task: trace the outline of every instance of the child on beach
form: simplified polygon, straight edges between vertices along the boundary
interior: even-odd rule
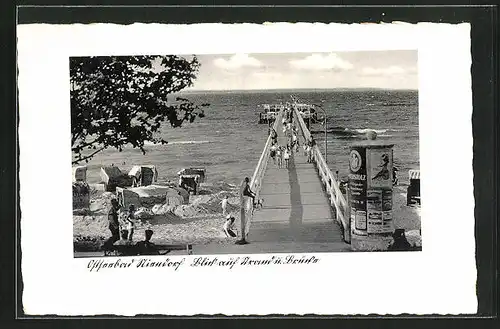
[[[223,216],[227,215],[226,214],[227,207],[228,203],[228,196],[226,195],[222,200],[220,203],[221,204]]]
[[[135,217],[134,212],[135,214],[135,207],[133,204],[129,206],[129,208],[128,213],[126,219],[127,223],[128,239],[130,241],[132,241],[135,225],[134,221]]]
[[[235,230],[234,225],[235,218],[233,216],[229,215],[226,218],[226,220],[223,226],[223,230],[227,237],[235,237],[237,236],[235,232],[233,231]]]

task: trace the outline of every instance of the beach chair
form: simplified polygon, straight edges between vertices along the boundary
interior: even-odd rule
[[[418,170],[409,170],[409,178],[410,184],[407,189],[407,206],[411,205],[415,203],[421,204],[420,193],[420,171]]]

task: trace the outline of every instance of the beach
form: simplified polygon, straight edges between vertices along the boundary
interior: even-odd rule
[[[228,210],[236,219],[235,226],[238,230],[240,226],[238,188],[222,184],[207,186],[202,191],[213,192],[209,194],[191,196],[189,205],[180,205],[175,207],[170,212],[145,219],[137,220],[134,232],[134,241],[141,241],[144,237],[144,231],[148,229],[153,230],[154,234],[151,241],[157,244],[191,244],[196,245],[219,244],[234,244],[237,239],[226,236],[222,228],[225,221],[220,204],[223,197],[227,195],[229,203]],[[102,244],[110,235],[107,213],[111,205],[110,201],[115,195],[110,192],[102,192],[93,190],[91,194],[91,203],[90,210],[86,215],[73,215],[74,248],[75,252],[99,251]],[[393,197],[393,215],[395,228],[401,228],[407,231],[420,230],[420,210],[418,206],[406,206],[406,196],[404,187],[399,186],[394,188]]]

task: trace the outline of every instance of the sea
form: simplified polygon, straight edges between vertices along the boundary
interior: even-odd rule
[[[162,126],[160,134],[170,143],[163,145],[147,144],[145,156],[140,150],[128,147],[121,152],[111,148],[99,153],[87,163],[87,180],[91,183],[97,183],[101,181],[99,173],[101,166],[115,165],[126,173],[135,165],[156,165],[159,174],[158,183],[177,181],[177,171],[187,167],[202,167],[206,169],[206,180],[208,184],[226,183],[237,186],[245,176],[251,177],[264,147],[268,132],[268,125],[258,123],[259,113],[263,110],[261,104],[270,104],[290,101],[290,96],[294,95],[305,103],[321,104],[327,115],[329,132],[327,136],[328,163],[333,173],[338,171],[340,179],[346,179],[349,170],[348,157],[352,144],[366,139],[364,133],[368,128],[377,131],[377,139],[394,145],[394,164],[398,169],[399,185],[408,185],[408,170],[419,168],[418,90],[348,89],[344,90],[332,89],[330,90],[277,90],[247,91],[189,91],[181,95],[199,104],[210,103],[209,107],[205,108],[205,117],[197,119],[178,128],[172,128],[167,122]],[[324,152],[324,126],[318,123],[311,126],[320,149]]]

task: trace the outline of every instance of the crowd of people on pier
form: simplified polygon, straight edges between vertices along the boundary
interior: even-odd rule
[[[286,109],[281,122],[283,135],[286,137],[286,145],[280,145],[278,142],[278,135],[276,131],[273,127],[270,127],[271,140],[270,155],[275,165],[279,168],[290,168],[290,157],[294,152],[298,153],[300,149],[300,145],[298,135],[298,128],[293,122],[293,115],[290,109]],[[304,156],[307,157],[307,163],[313,163],[313,149],[315,142],[311,136],[311,139],[303,142],[303,146]]]

